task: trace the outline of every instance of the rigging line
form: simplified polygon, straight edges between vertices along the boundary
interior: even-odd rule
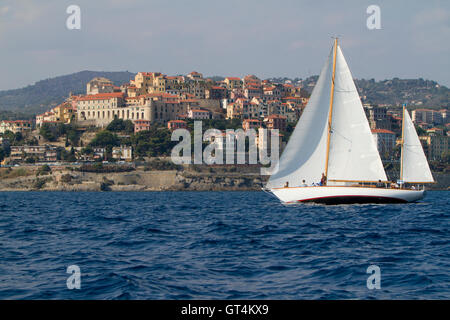
[[[330,131],[332,134],[335,133],[342,137],[342,138],[346,140],[352,144],[352,140],[351,140],[342,134],[340,132],[333,129],[330,130]]]
[[[353,93],[354,92],[358,92],[355,90],[349,90],[337,89],[334,91],[339,92],[349,92]]]

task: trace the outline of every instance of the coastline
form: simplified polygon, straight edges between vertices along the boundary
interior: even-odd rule
[[[52,168],[51,172],[42,175],[38,173],[38,167],[21,167],[9,169],[2,168],[3,174],[0,180],[0,191],[59,191],[74,192],[97,191],[139,191],[146,192],[169,191],[261,191],[269,176],[260,176],[258,167],[206,167],[194,168],[185,167],[180,170],[147,170],[141,168],[128,172],[103,173],[85,172],[80,172],[68,167]],[[426,187],[427,190],[448,190],[450,182],[450,173],[433,173],[437,183]],[[8,170],[9,175],[4,175],[4,170]]]
[[[188,169],[178,170],[146,170],[139,168],[131,172],[109,173],[80,172],[64,168],[53,169],[50,173],[37,176],[37,168],[22,169],[21,176],[0,179],[0,191],[67,191],[71,192],[86,191],[259,191],[264,185],[268,177],[261,176],[253,170],[244,170],[244,172],[230,172],[213,168],[214,172],[197,171]]]

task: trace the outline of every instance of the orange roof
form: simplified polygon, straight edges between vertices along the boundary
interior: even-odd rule
[[[209,113],[210,111],[198,109],[191,109],[192,112],[205,112]]]
[[[242,80],[238,77],[228,77],[226,79],[235,81],[239,81]]]
[[[371,129],[372,133],[382,133],[395,134],[395,133],[389,130],[385,129],[372,129],[372,131]]]
[[[426,109],[416,109],[412,111],[424,111],[431,112],[429,111],[434,111],[436,110]]]
[[[244,119],[244,122],[260,122],[260,120],[254,119]]]
[[[178,96],[176,95],[171,94],[167,93],[162,93],[162,92],[160,93],[152,93],[143,95],[141,96],[148,97],[154,97],[171,98],[178,98]]]
[[[186,124],[187,122],[183,120],[171,120],[167,123],[182,123]]]
[[[286,97],[283,99],[287,100],[296,99],[294,100],[301,99],[301,97],[289,96],[290,97]]]
[[[282,119],[288,119],[284,116],[276,114],[271,114],[273,115],[270,115],[266,118],[271,119],[277,118]]]

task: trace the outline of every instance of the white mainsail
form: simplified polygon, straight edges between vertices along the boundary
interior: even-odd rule
[[[292,134],[279,162],[278,171],[272,174],[266,186],[268,188],[274,188],[283,187],[287,181],[290,186],[299,186],[304,179],[308,184],[315,182],[319,182],[324,169],[326,154],[327,132],[327,122],[329,111],[330,94],[333,64],[333,49],[332,49],[325,64],[322,69],[320,75],[305,109]]]
[[[349,68],[339,46],[337,45],[334,96],[333,103],[328,166],[328,181],[337,180],[364,181],[386,181],[387,179],[382,162],[371,132],[363,107]]]
[[[417,183],[425,183],[434,182],[427,160],[413,123],[406,108],[404,108],[403,115],[403,136],[402,159],[402,166],[400,179],[404,182]]]

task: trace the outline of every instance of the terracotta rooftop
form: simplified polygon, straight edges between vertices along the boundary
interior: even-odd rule
[[[382,133],[395,134],[395,133],[389,130],[385,129],[372,129],[372,131],[371,129],[372,133]]]

